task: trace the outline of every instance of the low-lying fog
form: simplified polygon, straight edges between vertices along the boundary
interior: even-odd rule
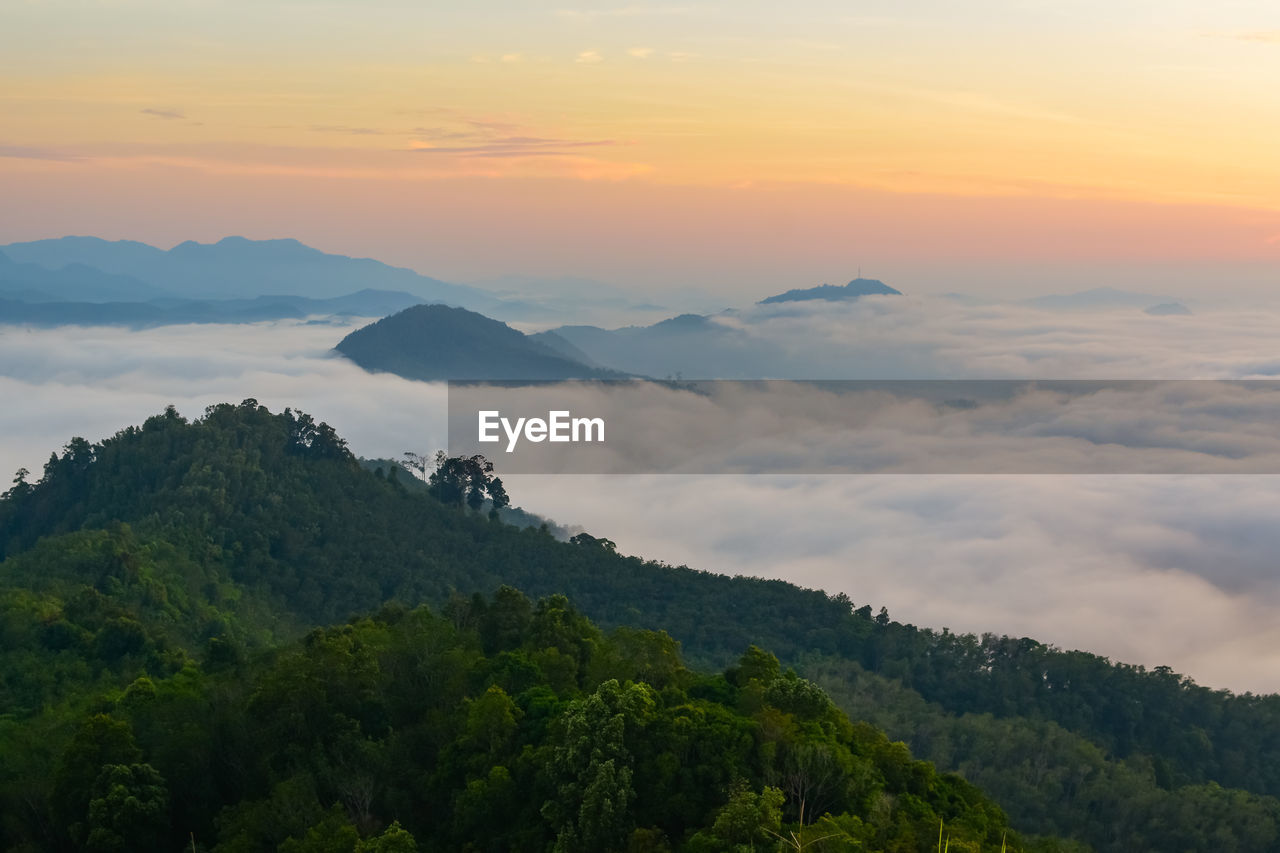
[[[886,605],[895,619],[956,630],[1010,632],[1152,666],[1166,663],[1206,684],[1241,690],[1280,692],[1280,584],[1273,557],[1280,549],[1280,477],[1231,475],[1021,476],[876,474],[843,476],[513,476],[506,479],[515,504],[615,540],[623,551],[720,572],[776,577],[849,594],[858,604]],[[1,471],[34,470],[74,434],[97,440],[172,405],[194,418],[209,404],[253,397],[274,410],[296,406],[334,425],[360,456],[388,456],[431,451],[445,444],[444,387],[367,374],[329,351],[347,329],[278,322],[258,325],[165,327],[151,330],[0,328]],[[884,364],[926,378],[1237,378],[1274,376],[1280,369],[1280,352],[1271,357],[1280,315],[1268,312],[1214,312],[1155,318],[1136,310],[1064,315],[1012,306],[968,306],[945,299],[871,299],[852,306],[797,307],[728,319],[794,360],[847,367],[848,378],[875,378]],[[1111,409],[1119,417],[1132,429],[1134,413]]]

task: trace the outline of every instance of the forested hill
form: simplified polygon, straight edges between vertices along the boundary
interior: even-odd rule
[[[1181,850],[1266,850],[1280,844],[1280,734],[1280,700],[1207,690],[1166,670],[1149,672],[1081,652],[1062,652],[1027,639],[961,636],[899,624],[869,606],[777,581],[725,577],[616,554],[607,539],[584,536],[565,544],[536,529],[519,530],[362,469],[333,430],[298,413],[273,414],[251,401],[214,407],[193,423],[171,410],[96,444],[77,438],[50,460],[37,484],[20,477],[0,502],[0,627],[0,748],[32,738],[27,726],[51,726],[48,743],[57,743],[57,713],[100,709],[99,691],[123,688],[120,680],[144,671],[156,678],[179,678],[190,654],[213,666],[281,646],[313,628],[375,611],[390,600],[460,613],[471,597],[509,583],[536,598],[562,594],[603,627],[666,630],[698,669],[724,669],[754,643],[826,683],[837,702],[912,742],[922,755],[1005,789],[1000,800],[1022,830],[1073,835],[1101,850],[1154,849],[1166,841]],[[30,787],[27,779],[0,778],[10,793]]]
[[[25,833],[26,848],[145,852],[211,848],[220,853],[410,853],[414,851],[670,851],[673,844],[691,853],[775,848],[782,837],[822,850],[925,850],[938,832],[959,849],[1063,850],[1054,840],[1023,839],[1009,829],[1002,810],[961,777],[939,772],[869,725],[852,723],[823,692],[753,646],[723,675],[698,675],[681,664],[678,645],[667,634],[620,629],[607,637],[559,595],[535,603],[505,586],[489,601],[478,597],[437,614],[391,606],[247,662],[224,650],[165,678],[140,677],[74,726],[48,787],[51,827],[7,825]],[[7,785],[5,806],[30,805],[43,779],[29,742],[5,753],[26,797]]]

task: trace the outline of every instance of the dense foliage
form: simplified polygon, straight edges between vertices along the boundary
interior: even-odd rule
[[[958,850],[992,849],[1008,835],[1003,812],[960,777],[937,772],[867,724],[854,724],[816,687],[753,646],[722,676],[698,676],[681,663],[678,644],[664,633],[619,629],[607,638],[559,595],[534,603],[507,586],[492,599],[454,600],[443,615],[391,606],[338,628],[312,630],[301,640],[247,661],[222,653],[207,654],[203,664],[189,658],[165,677],[139,676],[123,690],[105,691],[77,718],[55,761],[42,765],[39,751],[10,742],[6,805],[26,806],[8,813],[7,840],[29,848],[128,851],[178,850],[188,840],[216,851],[552,850],[563,851],[656,850],[725,851],[752,844],[769,850],[790,833],[829,849],[923,850],[941,826]]]
[[[585,534],[563,543],[539,528],[517,529],[360,467],[333,430],[299,413],[272,414],[251,401],[213,407],[194,423],[169,410],[96,445],[77,438],[51,458],[39,483],[19,476],[0,504],[0,747],[7,759],[23,743],[28,769],[0,766],[6,825],[58,826],[39,810],[49,779],[31,768],[52,766],[84,715],[102,709],[100,697],[145,675],[157,685],[184,678],[198,659],[199,681],[324,626],[377,610],[390,600],[439,608],[509,583],[538,598],[562,593],[599,625],[668,631],[698,669],[723,669],[751,645],[769,649],[823,685],[856,717],[876,723],[943,768],[955,768],[996,794],[1020,829],[1079,837],[1100,850],[1133,850],[1167,838],[1180,850],[1273,850],[1280,841],[1280,699],[1207,690],[1162,668],[1152,672],[1022,639],[941,633],[896,623],[883,611],[778,581],[724,577],[619,555],[609,540]],[[121,790],[158,788],[127,749],[100,764],[126,768],[103,780],[102,803]],[[166,780],[170,815],[178,804],[171,775],[152,762]],[[207,735],[214,722],[197,716],[184,729]],[[159,791],[137,800],[159,810]],[[234,679],[216,689],[250,689]]]

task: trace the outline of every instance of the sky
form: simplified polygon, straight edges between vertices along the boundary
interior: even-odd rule
[[[974,0],[970,3],[702,2],[310,2],[306,0],[9,0],[0,10],[0,233],[5,242],[77,233],[171,245],[187,239],[294,237],[326,250],[378,258],[457,282],[511,275],[592,277],[642,292],[694,286],[734,302],[791,287],[849,280],[860,269],[912,292],[1033,293],[1101,285],[1258,298],[1271,292],[1280,255],[1280,99],[1280,7],[1264,2]]]

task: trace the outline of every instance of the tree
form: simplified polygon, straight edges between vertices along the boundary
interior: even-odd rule
[[[500,479],[495,477],[488,482],[487,487],[488,492],[492,505],[490,512],[490,518],[496,520],[499,516],[499,511],[510,505],[510,499]]]
[[[598,537],[593,536],[584,532],[575,535],[569,539],[570,543],[581,547],[597,549],[611,553],[616,553],[616,543],[606,538]]]
[[[836,803],[840,789],[848,784],[850,774],[838,755],[838,745],[819,740],[813,742],[783,743],[779,762],[766,773],[785,794],[800,824],[811,823]]]
[[[762,686],[771,684],[780,674],[780,664],[777,657],[753,644],[741,656],[737,666],[729,670],[726,674],[730,682],[740,687],[745,687],[753,681],[759,682]]]
[[[356,853],[360,844],[360,836],[343,809],[335,803],[324,815],[321,821],[309,828],[301,838],[292,836],[278,846],[279,853]]]
[[[402,454],[403,459],[402,466],[420,480],[427,481],[429,476],[427,470],[432,461],[428,456],[407,451]],[[439,460],[444,451],[439,451],[436,457],[436,467],[439,467]]]
[[[97,783],[105,767],[116,765],[132,765],[142,758],[129,725],[102,713],[88,718],[81,726],[62,755],[55,775],[52,799],[56,816],[72,838],[79,844],[83,844],[88,834],[86,823],[90,802],[97,792]]]
[[[398,821],[394,821],[382,833],[357,843],[357,853],[417,853],[418,847],[416,840],[412,834],[401,826]]]
[[[559,796],[544,803],[542,813],[557,831],[554,848],[557,853],[586,853],[620,849],[632,827],[631,807],[636,795],[632,787],[633,757],[626,743],[628,730],[642,726],[656,703],[651,688],[644,684],[621,684],[615,679],[600,685],[595,693],[571,704],[561,720],[562,736],[553,753],[550,770]]]
[[[718,811],[709,835],[732,851],[754,851],[757,844],[768,845],[781,828],[783,794],[778,788],[766,787],[759,793],[754,792],[745,782],[740,782],[731,789],[729,802]]]
[[[30,474],[29,470],[24,467],[18,469],[12,482],[12,487],[0,496],[3,500],[18,500],[24,497],[32,491],[33,486],[27,482],[26,478]]]
[[[467,712],[463,738],[465,745],[480,752],[488,759],[497,758],[515,733],[521,712],[505,691],[497,685],[492,685],[479,698],[466,702]]]
[[[89,803],[86,849],[95,853],[127,853],[164,850],[169,826],[168,810],[169,800],[167,786],[161,774],[148,764],[113,764],[104,766],[95,783],[92,798]]]
[[[473,511],[478,511],[487,499],[492,503],[491,516],[496,516],[497,511],[509,505],[510,500],[500,479],[492,475],[494,464],[478,454],[468,457],[448,457],[442,450],[436,454],[436,469],[428,478],[429,492],[443,503],[459,506],[465,505]],[[406,454],[407,460],[414,454]]]
[[[337,435],[336,431],[325,422],[316,423],[313,417],[308,414],[285,409],[284,414],[290,425],[289,448],[292,452],[313,458],[326,458],[337,459],[350,458],[351,454],[347,449],[346,441]],[[257,400],[248,399],[241,404],[242,408],[252,410],[257,408]]]
[[[480,622],[480,633],[486,651],[491,653],[519,648],[525,638],[533,617],[533,604],[522,592],[508,585],[503,585],[498,588],[491,603],[483,611]]]

